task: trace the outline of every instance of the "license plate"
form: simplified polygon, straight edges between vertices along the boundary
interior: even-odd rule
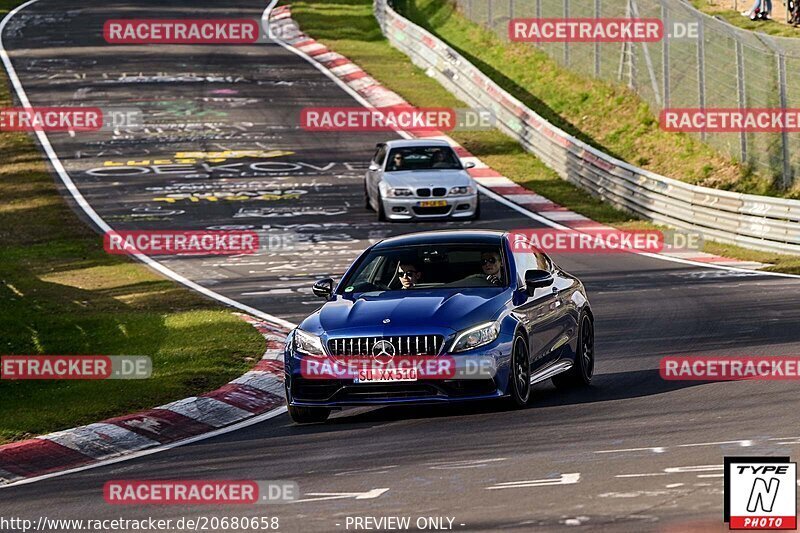
[[[418,373],[416,368],[409,368],[405,369],[372,369],[360,370],[354,380],[354,383],[367,383],[390,382],[400,382],[417,381],[418,377]]]
[[[447,205],[447,202],[444,200],[434,200],[432,201],[423,201],[419,202],[419,206],[422,207],[443,207]]]

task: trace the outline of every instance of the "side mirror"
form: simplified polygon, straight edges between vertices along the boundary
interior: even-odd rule
[[[475,167],[477,165],[473,162],[468,162],[464,164],[464,168],[467,169],[471,169]]]
[[[525,271],[525,284],[527,292],[530,294],[537,288],[548,287],[554,283],[554,277],[549,271],[537,269],[533,269]]]
[[[381,167],[378,165],[374,163],[371,163],[368,168],[369,168],[370,171],[376,171],[380,170]]]
[[[327,299],[329,299],[333,293],[333,279],[329,278],[324,278],[326,279],[319,280],[315,282],[312,288],[312,291],[315,296]]]

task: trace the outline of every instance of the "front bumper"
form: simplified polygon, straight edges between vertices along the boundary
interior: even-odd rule
[[[423,379],[412,381],[369,383],[357,383],[350,379],[310,379],[301,372],[302,362],[307,356],[295,353],[288,343],[285,353],[285,378],[287,403],[294,406],[319,407],[339,407],[380,405],[442,403],[496,398],[506,396],[511,355],[512,339],[501,334],[495,341],[483,347],[460,354],[442,354],[451,357],[490,358],[494,360],[494,376],[465,379]]]
[[[383,197],[379,199],[383,204],[386,218],[392,220],[403,220],[437,218],[468,218],[474,216],[478,203],[478,193],[471,195],[422,198],[412,197]],[[446,201],[446,206],[422,207],[421,203],[430,201]]]

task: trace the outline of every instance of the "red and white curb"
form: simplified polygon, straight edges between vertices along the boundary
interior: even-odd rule
[[[373,107],[410,106],[403,98],[382,85],[349,59],[333,51],[302,32],[291,16],[290,5],[273,8],[269,17],[270,33],[280,38],[283,43],[301,52],[353,90]],[[557,204],[527,188],[521,186],[491,168],[443,132],[439,131],[421,131],[405,130],[410,136],[418,138],[433,138],[447,141],[464,161],[475,163],[475,167],[468,172],[485,189],[549,221],[554,228],[579,230],[613,230],[610,226],[599,223]],[[680,260],[744,269],[757,269],[768,265],[761,263],[727,258],[699,251],[665,251],[658,254]]]
[[[167,445],[176,445],[182,442],[284,408],[284,391],[283,348],[287,333],[286,329],[248,315],[236,314],[255,327],[266,339],[266,351],[254,368],[231,382],[211,392],[177,401],[151,409],[33,438],[23,441],[0,446],[0,485],[13,484],[25,480],[96,464]]]

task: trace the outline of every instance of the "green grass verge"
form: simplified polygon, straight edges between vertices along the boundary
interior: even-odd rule
[[[154,370],[152,379],[129,381],[0,381],[0,443],[7,442],[91,422],[212,390],[246,371],[264,351],[264,338],[252,327],[226,309],[152,273],[148,268],[124,258],[107,255],[103,250],[101,237],[85,226],[65,204],[43,162],[43,156],[27,134],[0,132],[0,280],[0,355],[23,354],[146,355],[152,357]],[[0,75],[0,108],[12,105],[6,79]],[[3,2],[0,7],[6,9],[16,2]]]
[[[749,10],[753,4],[753,0],[742,0],[739,4],[739,11],[730,9],[727,4],[723,6],[712,0],[691,0],[692,5],[697,9],[708,14],[722,19],[734,26],[748,30],[761,32],[769,35],[796,38],[800,37],[800,28],[786,24],[784,20],[756,21],[752,21],[747,17],[742,16],[741,12]],[[781,2],[781,0],[774,0],[774,2]]]
[[[413,64],[404,54],[391,46],[382,35],[372,13],[372,3],[368,0],[328,0],[322,1],[291,1],[293,17],[305,32],[355,62],[371,75],[414,105],[421,107],[461,107],[465,105]],[[537,158],[523,149],[520,144],[497,130],[486,131],[450,132],[453,138],[493,168],[520,184],[596,221],[621,227],[655,227],[607,204],[562,179]],[[711,253],[724,253],[729,257],[772,263],[774,270],[800,273],[800,257],[756,252],[738,247],[708,243],[705,250]],[[417,0],[413,16],[418,24],[422,18],[435,25],[445,12],[450,19],[456,18],[442,1]],[[576,80],[592,94],[628,94],[624,90],[608,87],[599,83]],[[586,121],[601,121],[617,113],[616,107],[602,107],[595,112],[590,106],[583,109],[590,114]],[[700,146],[687,136],[678,135],[679,142],[686,144],[681,148],[691,153],[707,154],[708,147]],[[492,41],[493,37],[472,25],[460,26],[456,30]],[[506,66],[505,56],[501,56],[492,64]],[[554,73],[549,76],[573,76],[567,73]],[[549,112],[548,118],[558,122],[558,117]],[[527,70],[535,71],[537,66],[529,66]],[[592,84],[603,85],[598,88],[588,87]],[[496,45],[487,42],[486,49]],[[556,70],[552,63],[546,68]]]

